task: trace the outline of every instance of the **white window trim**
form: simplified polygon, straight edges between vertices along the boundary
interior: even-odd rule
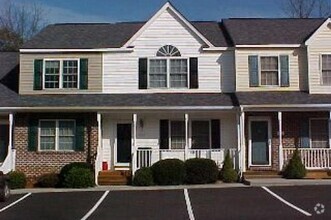
[[[326,120],[328,123],[328,141],[330,141],[331,130],[330,132],[329,127],[329,119],[325,117],[321,117],[319,118],[309,118],[309,148],[304,148],[307,149],[331,149],[330,146],[329,142],[327,146],[329,147],[323,148],[313,148],[312,142],[312,138],[311,123],[312,120]]]
[[[156,90],[163,89],[170,89],[181,90],[185,90],[190,88],[190,59],[187,57],[151,57],[147,58],[148,62],[147,67],[147,88],[150,89]],[[187,87],[170,87],[170,60],[176,60],[174,59],[179,59],[186,60],[187,62]],[[153,60],[166,60],[167,70],[167,72],[166,87],[150,87],[150,61]]]
[[[248,118],[248,141],[248,166],[251,167],[271,167],[272,163],[272,121],[270,117],[262,116],[252,116]],[[269,155],[268,153],[269,158],[269,162],[270,163],[261,165],[252,163],[252,138],[251,123],[255,121],[267,121],[268,123],[268,145]]]
[[[76,124],[76,120],[72,119],[40,119],[38,123],[38,151],[43,152],[73,152],[76,150],[65,150],[59,149],[59,121],[70,121],[74,122],[74,131],[76,131]],[[55,150],[49,150],[41,149],[41,122],[44,121],[50,121],[55,122]],[[74,134],[75,140],[76,138],[76,132]]]
[[[320,86],[327,87],[331,87],[331,85],[323,84],[323,73],[322,60],[322,56],[325,55],[330,55],[331,57],[331,52],[329,53],[321,53],[319,56],[319,72],[320,82]]]
[[[80,59],[78,58],[45,58],[47,59],[43,59],[43,75],[42,82],[43,90],[54,90],[63,89],[67,90],[80,89]],[[78,66],[77,73],[77,88],[63,88],[63,62],[65,61],[77,61],[77,68]],[[46,64],[46,63],[48,61],[58,61],[60,62],[59,81],[59,87],[57,88],[46,88],[45,85]]]
[[[258,56],[259,66],[259,86],[262,87],[280,87],[281,85],[281,77],[280,60],[280,54],[276,54],[278,55],[260,55]],[[262,79],[262,61],[261,63],[262,58],[264,58],[265,57],[277,57],[278,61],[278,85],[262,85],[261,81]]]

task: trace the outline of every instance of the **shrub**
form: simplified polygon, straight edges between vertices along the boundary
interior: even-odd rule
[[[54,173],[47,173],[42,175],[37,178],[37,186],[42,187],[51,187],[53,188],[57,186],[59,182],[59,179],[58,174]]]
[[[186,174],[186,183],[191,184],[200,184],[213,183],[217,181],[218,177],[218,168],[215,162],[215,161],[208,159],[195,158],[193,159],[189,159],[184,162]]]
[[[22,172],[18,171],[13,171],[8,174],[9,178],[9,187],[12,189],[16,189],[25,188],[27,181],[26,175]]]
[[[303,163],[302,162],[298,149],[296,149],[293,155],[285,169],[283,173],[283,175],[285,178],[292,179],[300,179],[304,177],[305,177],[307,171]]]
[[[69,188],[82,188],[93,187],[94,185],[94,181],[93,172],[89,169],[77,167],[72,167],[74,168],[70,169],[68,173],[65,177],[63,184],[64,187]]]
[[[153,164],[151,168],[153,176],[154,182],[159,185],[176,185],[183,184],[185,177],[185,173],[184,162],[178,159],[164,159],[166,160],[161,160],[154,164]]]
[[[136,186],[149,186],[154,185],[153,176],[152,172],[150,168],[145,167],[136,171],[134,176],[132,184]]]
[[[62,186],[63,186],[64,180],[65,182],[66,177],[71,169],[74,168],[83,168],[91,170],[93,173],[93,166],[91,164],[84,162],[74,162],[66,165],[60,170],[59,177],[59,185]]]
[[[233,166],[233,162],[231,158],[230,159],[230,155],[229,151],[228,151],[224,160],[223,166],[220,172],[220,174],[219,176],[222,181],[227,183],[236,182],[237,182],[238,178],[238,175],[236,171],[234,170]]]

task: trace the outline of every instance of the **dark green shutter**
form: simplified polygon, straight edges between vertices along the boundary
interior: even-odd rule
[[[34,87],[33,85],[34,90],[42,90],[42,86],[43,80],[42,81],[43,76],[42,78],[43,72],[43,60],[41,59],[37,59],[39,60],[34,60]]]
[[[85,140],[84,135],[85,137],[85,131],[84,133],[85,127],[85,119],[83,118],[79,118],[77,119],[76,120],[76,130],[75,139],[75,150],[78,151],[84,151]]]
[[[80,82],[79,89],[84,90],[88,89],[88,59],[80,59]]]
[[[195,89],[199,88],[198,77],[198,58],[195,58],[193,57],[189,59],[190,73],[190,89]]]
[[[160,120],[160,139],[159,141],[160,145],[160,149],[169,149],[169,120]]]
[[[290,86],[289,79],[289,56],[287,55],[280,55],[280,62],[281,78],[281,86],[284,87],[288,87]]]
[[[256,55],[251,55],[253,56],[248,56],[249,70],[249,83],[250,87],[255,87],[259,86],[259,69],[258,56]]]
[[[139,89],[147,89],[147,74],[148,62],[147,58],[140,58],[139,61],[139,68],[138,66],[139,72]]]
[[[220,140],[220,120],[218,120],[214,119],[216,120],[211,120],[211,128],[212,144],[212,149],[219,149],[221,147]]]
[[[38,142],[38,126],[39,122],[38,119],[33,118],[32,120],[32,117],[29,121],[28,126],[28,151],[35,151],[37,150]]]
[[[308,148],[310,147],[309,130],[309,120],[307,119],[303,119],[305,120],[302,120],[300,127],[300,147],[303,148]]]

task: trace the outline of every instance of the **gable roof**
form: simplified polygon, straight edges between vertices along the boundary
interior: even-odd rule
[[[18,88],[19,70],[19,53],[17,52],[0,52],[0,84],[1,86],[0,93],[6,93],[5,90],[13,90],[13,92],[18,92]]]
[[[235,45],[257,45],[280,44],[301,44],[313,34],[323,23],[326,19],[303,19],[281,18],[269,18],[240,18],[236,19],[227,19],[223,20],[223,24]]]

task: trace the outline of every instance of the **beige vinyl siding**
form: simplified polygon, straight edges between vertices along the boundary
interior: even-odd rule
[[[102,92],[102,53],[75,53],[57,54],[51,53],[53,54],[20,54],[20,67],[19,90],[19,94],[50,94],[73,93],[84,93],[89,92],[94,93],[98,93]],[[66,58],[88,58],[88,90],[66,89],[39,90],[33,90],[34,78],[34,59],[63,59]]]
[[[331,86],[327,86],[320,84],[322,83],[321,76],[321,55],[324,54],[331,54],[331,29],[327,26],[329,25],[324,25],[320,27],[320,28],[313,37],[308,47],[309,69],[309,83],[310,93],[315,94],[319,94],[317,93],[324,94],[328,93],[331,94]]]
[[[302,54],[302,49],[288,49],[266,48],[256,48],[258,49],[250,48],[245,49],[236,49],[236,55],[235,59],[236,69],[236,91],[296,91],[300,90],[300,77],[301,79],[306,72],[300,68],[302,67],[299,64],[299,58]],[[289,71],[290,87],[270,86],[249,87],[249,75],[248,56],[251,55],[266,56],[270,56],[289,55]]]
[[[203,42],[181,21],[169,10],[166,10],[158,17],[130,45],[135,49],[130,53],[104,53],[104,72],[103,93],[144,93],[167,92],[221,92],[221,66],[220,62],[221,52],[202,52]],[[172,45],[178,48],[183,58],[198,57],[199,61],[199,65],[198,69],[199,73],[199,89],[190,89],[186,88],[176,89],[152,89],[138,90],[138,62],[139,58],[154,58],[158,50],[165,45]]]

